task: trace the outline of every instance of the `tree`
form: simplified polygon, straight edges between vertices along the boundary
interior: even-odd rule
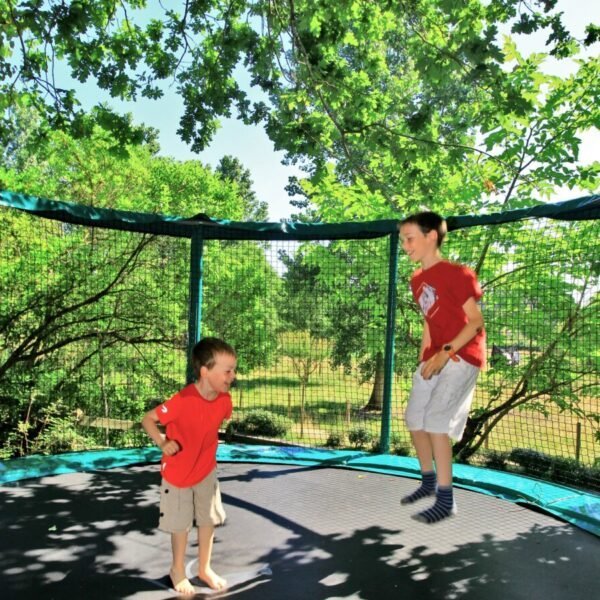
[[[514,31],[525,34],[549,28],[548,47],[557,57],[572,55],[576,43],[565,28],[554,1],[536,0],[528,4],[512,0],[449,2],[370,2],[356,0],[335,4],[322,0],[235,1],[184,1],[177,7],[151,7],[143,0],[122,2],[35,0],[26,2],[1,2],[0,9],[5,52],[0,61],[5,101],[1,132],[4,142],[12,137],[11,107],[34,106],[42,118],[41,135],[53,129],[66,129],[75,137],[86,137],[96,124],[111,132],[120,149],[143,141],[146,132],[102,101],[85,113],[73,83],[57,80],[59,66],[66,67],[72,80],[81,84],[95,82],[109,97],[127,101],[163,96],[163,82],[174,82],[185,107],[178,132],[194,151],[203,149],[214,135],[219,117],[229,116],[234,108],[245,123],[264,124],[277,149],[284,149],[291,160],[307,160],[318,170],[329,161],[335,162],[341,178],[348,181],[360,176],[374,188],[385,190],[389,201],[401,207],[393,197],[395,189],[408,186],[422,167],[418,159],[432,155],[457,163],[465,145],[469,145],[474,106],[482,96],[493,98],[499,111],[521,100],[518,91],[505,85],[502,69],[503,55],[495,43],[498,23],[514,22]],[[270,105],[251,99],[251,93],[241,88],[232,73],[242,63],[251,76],[251,85],[268,96]],[[585,43],[595,43],[598,29],[590,25]],[[395,178],[390,186],[379,174],[383,167]],[[427,180],[416,177],[415,190]]]
[[[450,247],[453,251],[470,257],[480,255],[483,246],[488,253],[481,269],[484,294],[488,346],[511,346],[518,349],[518,360],[511,362],[500,359],[492,362],[490,370],[481,377],[479,382],[484,402],[471,412],[463,438],[454,447],[455,454],[462,460],[467,460],[484,445],[505,416],[523,411],[534,412],[546,416],[553,412],[566,413],[588,422],[597,431],[598,409],[585,399],[597,397],[598,390],[596,345],[594,341],[600,315],[598,257],[595,241],[598,230],[598,223],[582,221],[576,224],[561,221],[547,224],[524,222],[494,228],[494,241],[490,247],[481,232],[455,232]]]
[[[298,378],[300,385],[300,437],[303,437],[305,432],[306,412],[307,390],[311,377],[315,372],[330,355],[326,339],[316,337],[305,330],[289,332],[284,332],[281,337],[282,354],[290,358],[295,373]]]
[[[237,184],[238,188],[238,193],[243,200],[246,207],[244,220],[253,221],[266,221],[268,216],[268,208],[267,203],[258,199],[253,189],[253,183],[250,172],[237,158],[230,156],[225,156],[221,158],[215,170],[217,174],[221,176],[223,180]]]
[[[80,227],[33,217],[2,208],[0,288],[2,300],[0,347],[1,442],[9,454],[73,449],[72,444],[103,445],[122,432],[87,433],[86,441],[74,433],[82,415],[137,421],[150,400],[166,397],[182,384],[187,343],[189,272],[189,241],[170,238]],[[109,152],[114,140],[98,130],[88,140],[76,142],[60,131],[53,134],[40,156],[23,152],[4,155],[7,168],[0,168],[1,184],[10,190],[108,208],[158,210],[160,206],[176,214],[209,213],[240,220],[246,208],[236,189],[193,160],[183,163],[155,156],[153,148],[130,148],[127,159]],[[258,244],[227,266],[227,277],[211,268],[232,252],[232,247],[206,251],[207,287],[211,292],[205,295],[205,331],[226,334],[240,353],[242,368],[268,363],[275,347],[266,331],[274,324],[274,309],[263,297],[263,290],[277,278]],[[231,303],[243,290],[242,309],[233,310]]]
[[[460,214],[460,207],[469,207],[469,212],[531,206],[540,202],[539,197],[550,197],[558,186],[597,191],[600,164],[582,165],[578,163],[581,132],[595,127],[600,115],[599,62],[594,58],[581,62],[576,73],[564,79],[548,76],[541,71],[544,55],[521,56],[511,42],[507,40],[505,54],[514,64],[506,76],[506,84],[513,89],[520,89],[521,100],[503,115],[495,111],[492,104],[482,104],[479,136],[484,152],[466,153],[461,171],[432,161],[426,165],[428,170],[437,165],[436,181],[445,184],[445,193],[430,198],[426,206],[445,214]],[[578,393],[591,392],[589,367],[595,363],[588,342],[579,336],[591,326],[597,317],[597,305],[593,302],[547,319],[542,308],[555,301],[545,296],[547,290],[558,284],[561,298],[580,297],[580,285],[589,290],[598,290],[593,250],[589,249],[590,258],[583,261],[585,273],[578,274],[578,263],[562,266],[569,274],[559,277],[560,268],[548,259],[560,250],[549,248],[559,234],[572,241],[564,247],[587,247],[586,240],[598,236],[582,226],[567,228],[557,225],[548,229],[547,249],[526,226],[502,229],[490,227],[468,237],[469,243],[459,247],[452,241],[457,233],[450,234],[451,258],[469,264],[477,271],[486,291],[487,305],[494,307],[495,281],[506,281],[507,272],[512,272],[516,254],[522,258],[517,274],[539,281],[540,289],[528,289],[527,302],[538,308],[527,317],[528,331],[522,333],[532,346],[552,348],[552,352],[532,355],[522,368],[508,371],[501,387],[490,381],[491,405],[472,414],[465,436],[455,450],[465,460],[478,448],[501,418],[520,405],[546,412],[549,401],[582,416],[581,408],[575,400]],[[333,169],[329,167],[319,178],[304,183],[304,188],[319,215],[327,221],[361,219],[371,216],[390,216],[384,195],[371,189],[360,179],[349,185],[339,181]],[[406,286],[398,291],[397,366],[414,364],[421,320]],[[581,376],[576,384],[568,377],[554,378],[551,386],[535,374],[556,372],[554,331],[567,332],[583,366],[573,367]],[[356,352],[368,347],[362,340],[365,333],[358,324],[365,321],[351,311],[341,311],[343,323],[333,329],[334,347]],[[363,265],[367,273],[370,259],[356,249],[345,260]],[[498,332],[490,338],[500,344],[515,343]],[[372,264],[384,264],[387,257],[380,249]],[[411,274],[401,263],[400,281],[406,281]],[[371,347],[370,362],[376,365],[377,352]],[[513,386],[509,402],[505,396],[509,385]],[[512,379],[519,372],[525,379]],[[585,418],[596,419],[592,412]],[[364,274],[359,280],[369,282]],[[532,260],[537,253],[543,258]]]
[[[521,57],[509,38],[501,47],[496,40],[499,25],[511,22],[515,33],[548,32],[547,51],[557,58],[576,57],[580,46],[598,42],[598,27],[590,26],[582,43],[565,30],[554,0],[525,3],[509,0],[450,2],[422,0],[399,2],[277,0],[268,2],[183,2],[181,10],[145,11],[145,2],[38,2],[0,3],[6,52],[0,59],[4,102],[0,136],[16,157],[15,119],[21,107],[34,107],[42,119],[28,137],[35,145],[52,138],[49,131],[64,129],[83,139],[99,126],[115,134],[106,151],[113,154],[150,138],[150,132],[101,103],[85,114],[78,104],[76,92],[53,79],[58,59],[79,83],[95,81],[114,98],[160,97],[164,80],[174,81],[185,106],[178,134],[197,151],[205,147],[214,134],[218,118],[235,112],[244,122],[264,125],[277,150],[284,150],[288,161],[303,164],[308,178],[299,182],[309,203],[307,218],[334,221],[396,217],[424,204],[446,215],[529,206],[551,196],[556,186],[597,190],[599,164],[582,167],[577,160],[582,132],[599,125],[598,58],[582,60],[575,75],[561,80],[543,75],[543,54]],[[489,235],[471,242],[478,254],[467,253],[484,284],[497,281],[511,264],[495,253],[496,240]],[[406,316],[399,337],[410,351],[417,335],[413,305],[405,289],[399,297],[399,311]],[[251,74],[251,85],[268,95],[268,103],[253,100],[232,75],[240,64]],[[358,326],[341,329],[333,347],[359,348],[365,332]],[[335,258],[348,264],[375,264],[376,260],[341,247]],[[164,195],[160,192],[150,197],[171,208],[179,201],[180,194]],[[371,346],[360,362],[375,364],[379,348]],[[588,324],[588,304],[573,313]],[[365,294],[371,282],[367,274],[365,283],[349,288]],[[148,197],[132,194],[133,202],[148,207]],[[553,325],[570,332],[570,317]],[[351,305],[341,293],[337,301],[342,309]],[[542,354],[541,364],[553,365],[551,354]],[[87,194],[97,181],[80,183]],[[163,172],[180,171],[167,160]],[[530,260],[522,269],[540,268],[540,264]],[[27,183],[36,190],[39,173]],[[372,328],[380,328],[381,318],[372,318]],[[543,341],[551,343],[551,332],[547,330]],[[311,268],[319,270],[321,263],[312,261]],[[109,197],[100,177],[100,189]],[[561,281],[566,289],[575,282]],[[375,312],[384,312],[380,301]]]

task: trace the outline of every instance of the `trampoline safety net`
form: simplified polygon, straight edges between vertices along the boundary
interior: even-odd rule
[[[171,218],[88,208],[3,192],[0,201],[0,448],[2,458],[90,449],[134,447],[149,443],[139,424],[142,415],[181,388],[190,377],[187,355],[199,336],[212,335],[225,338],[238,352],[238,382],[233,391],[234,415],[222,435],[227,440],[259,439],[263,442],[410,454],[412,445],[403,418],[422,333],[422,317],[410,294],[408,283],[413,267],[400,250],[396,221],[328,225],[239,223]],[[531,475],[600,492],[600,411],[598,401],[599,344],[600,202],[598,196],[481,217],[448,217],[450,232],[443,249],[445,257],[476,269],[484,292],[482,306],[487,330],[488,368],[480,375],[465,435],[454,447],[455,460]]]

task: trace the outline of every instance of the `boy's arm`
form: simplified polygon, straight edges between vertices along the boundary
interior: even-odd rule
[[[431,341],[429,329],[427,321],[425,321],[424,324],[423,332],[420,349],[419,356],[419,363],[422,362],[425,350],[430,345]]]
[[[470,297],[462,307],[467,317],[468,321],[467,323],[454,339],[447,342],[448,344],[452,345],[454,352],[457,352],[482,330],[484,325],[484,320],[479,306],[473,297]]]
[[[171,456],[177,453],[181,449],[175,440],[166,440],[163,436],[158,427],[159,420],[155,408],[146,413],[141,422],[143,428],[152,440],[167,456]]]
[[[472,296],[463,305],[463,309],[467,317],[467,322],[453,340],[446,342],[451,345],[454,353],[458,352],[465,345],[483,329],[484,323],[483,316],[478,304]],[[450,359],[449,354],[443,350],[440,350],[428,360],[422,368],[421,373],[424,379],[428,379],[437,374],[441,371]]]

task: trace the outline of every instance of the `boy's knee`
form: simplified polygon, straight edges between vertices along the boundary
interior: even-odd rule
[[[406,426],[409,431],[413,431],[423,429],[423,417],[420,411],[411,410],[408,406],[405,412],[404,419]]]

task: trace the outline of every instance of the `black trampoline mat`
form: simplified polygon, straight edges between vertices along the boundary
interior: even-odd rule
[[[219,476],[228,522],[216,531],[212,562],[214,570],[237,585],[220,594],[199,593],[196,597],[274,600],[365,599],[445,599],[560,600],[593,597],[600,565],[600,540],[591,534],[542,513],[486,495],[455,489],[459,515],[436,525],[420,524],[409,517],[418,510],[429,506],[431,498],[412,506],[400,506],[399,498],[418,486],[417,480],[353,470],[261,464],[220,463]],[[166,578],[170,563],[170,537],[157,529],[160,478],[157,464],[85,473],[66,474],[0,486],[0,598],[156,599],[175,598]],[[190,533],[187,558],[192,569],[197,549],[195,532]]]

